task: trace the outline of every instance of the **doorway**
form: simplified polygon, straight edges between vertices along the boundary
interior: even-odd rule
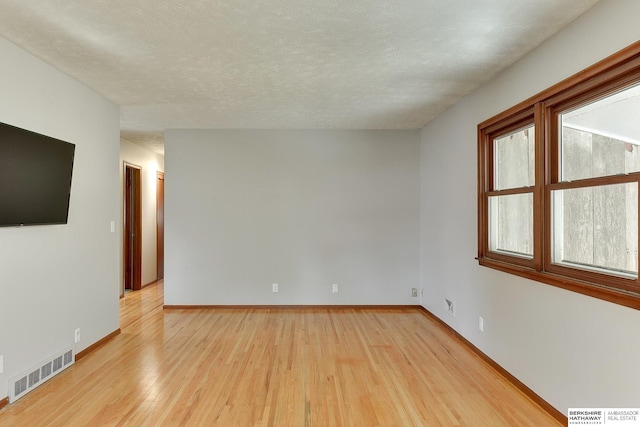
[[[157,182],[156,189],[157,193],[156,202],[157,206],[156,207],[157,243],[156,245],[157,249],[157,281],[164,279],[164,172],[157,172]]]
[[[141,235],[141,167],[134,165],[125,162],[124,199],[124,290],[138,290],[142,288],[141,277],[142,252]]]

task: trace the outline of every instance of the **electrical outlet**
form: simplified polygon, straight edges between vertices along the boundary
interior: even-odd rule
[[[339,293],[339,285],[337,284],[332,284],[332,293]]]
[[[416,297],[418,296],[418,292],[417,288],[412,288],[412,297]]]
[[[78,343],[80,340],[80,328],[77,328],[75,331],[75,343]]]
[[[0,374],[2,374],[4,369],[3,366],[3,355],[0,355]]]
[[[279,292],[279,285],[277,283],[273,283],[272,286],[272,292],[277,293]]]
[[[482,316],[480,316],[479,319],[478,327],[480,331],[483,331],[484,329],[484,320]]]

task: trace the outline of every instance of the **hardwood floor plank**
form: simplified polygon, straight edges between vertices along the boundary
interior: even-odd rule
[[[434,320],[414,308],[241,308],[163,309],[163,286],[162,282],[124,296],[121,300],[121,333],[62,373],[0,412],[0,426],[282,426],[557,426],[561,425]]]

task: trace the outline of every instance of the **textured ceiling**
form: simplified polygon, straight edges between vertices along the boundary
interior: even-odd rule
[[[297,0],[190,0],[1,0],[0,5],[0,35],[99,92],[121,106],[121,126],[125,139],[154,144],[167,128],[338,129],[419,129],[477,86],[484,83],[597,2],[593,0]]]

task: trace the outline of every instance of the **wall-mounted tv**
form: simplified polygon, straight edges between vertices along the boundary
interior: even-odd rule
[[[6,124],[0,122],[0,227],[54,224],[67,224],[68,217],[75,145],[67,142]]]

